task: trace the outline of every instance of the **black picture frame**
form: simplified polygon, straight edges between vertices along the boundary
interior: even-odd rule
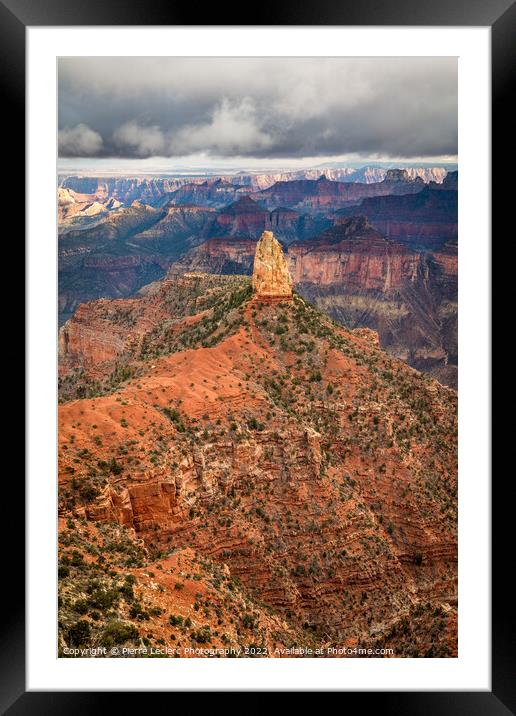
[[[511,83],[516,65],[516,4],[510,0],[435,0],[430,3],[413,0],[365,0],[337,3],[330,0],[277,1],[252,4],[252,14],[245,18],[228,6],[213,5],[202,8],[202,25],[320,25],[408,26],[490,26],[492,33],[492,198],[493,234],[501,229],[509,202],[511,159],[508,149],[514,128],[514,116],[511,111]],[[3,98],[4,118],[9,124],[9,145],[14,153],[6,181],[24,186],[25,100],[25,31],[28,26],[175,25],[199,25],[199,9],[192,5],[164,0],[148,0],[144,3],[126,0],[38,0],[0,0],[0,84]],[[512,542],[512,502],[506,499],[503,475],[492,484],[492,691],[448,692],[345,692],[345,707],[358,697],[360,709],[379,709],[381,713],[414,716],[444,714],[471,716],[491,714],[495,716],[516,713],[515,658],[516,640],[514,598],[510,588],[511,560],[508,547]],[[120,707],[120,693],[25,692],[25,619],[23,514],[24,486],[21,474],[11,471],[9,509],[3,509],[3,532],[12,538],[4,542],[3,563],[10,608],[2,610],[2,648],[0,652],[0,712],[13,715],[33,713],[41,714],[92,713]],[[148,709],[148,693],[130,695],[133,711],[139,704]]]

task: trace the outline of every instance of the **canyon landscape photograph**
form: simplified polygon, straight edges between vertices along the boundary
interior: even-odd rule
[[[458,226],[457,57],[61,57],[58,62],[57,250],[58,256],[58,606],[57,655],[63,658],[454,658],[458,657],[458,415]]]

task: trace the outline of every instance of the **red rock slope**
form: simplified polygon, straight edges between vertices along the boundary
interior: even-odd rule
[[[400,656],[456,655],[456,487],[456,394],[382,352],[370,331],[351,332],[338,327],[295,295],[293,301],[269,303],[254,299],[245,280],[216,288],[202,277],[186,277],[193,284],[181,303],[177,285],[160,286],[153,295],[126,303],[127,335],[115,352],[126,371],[118,385],[98,382],[91,398],[67,401],[59,407],[60,514],[130,530],[153,554],[168,555],[185,548],[225,569],[249,598],[262,605],[302,642],[323,648],[378,644],[398,650]],[[74,367],[80,355],[87,366],[88,343],[72,357],[63,351],[69,398],[81,385]],[[177,610],[175,588],[164,580],[162,608]],[[110,323],[109,315],[98,316],[98,305],[91,304],[90,326]],[[405,622],[411,626],[411,644],[403,640]],[[200,312],[184,318],[196,304]],[[182,641],[196,640],[189,630]],[[172,638],[160,631],[166,645]],[[152,587],[143,585],[148,598]],[[265,632],[260,639],[271,644]]]

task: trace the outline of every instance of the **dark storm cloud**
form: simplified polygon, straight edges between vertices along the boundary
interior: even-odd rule
[[[59,61],[59,152],[62,157],[110,157],[143,158],[154,156],[176,157],[202,153],[214,157],[258,157],[275,158],[356,154],[372,156],[425,157],[452,155],[457,153],[457,64],[455,58],[66,58]]]

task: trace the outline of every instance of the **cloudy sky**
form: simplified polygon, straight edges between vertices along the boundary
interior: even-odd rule
[[[59,63],[59,168],[74,168],[191,170],[202,168],[250,169],[310,166],[332,162],[397,160],[441,162],[457,160],[457,58],[89,58],[60,58]]]

